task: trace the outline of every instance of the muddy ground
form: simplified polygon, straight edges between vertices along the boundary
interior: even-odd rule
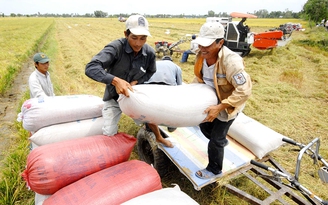
[[[22,98],[24,94],[28,89],[28,80],[29,76],[34,70],[34,64],[32,59],[23,64],[20,73],[16,76],[14,81],[11,87],[5,94],[0,96],[0,155],[0,168],[3,164],[4,157],[9,154],[9,149],[11,146],[13,141],[18,137],[17,130],[15,124],[17,117],[17,109]]]

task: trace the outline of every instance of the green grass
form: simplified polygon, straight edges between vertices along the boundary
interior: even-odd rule
[[[4,165],[1,171],[0,192],[0,204],[6,205],[23,204],[30,205],[34,204],[34,195],[32,191],[28,191],[25,183],[21,175],[25,168],[25,162],[27,158],[29,151],[29,142],[25,139],[28,135],[28,131],[23,129],[20,123],[16,122],[15,124],[15,128],[17,131],[18,137],[12,142],[13,146],[9,148],[7,157],[4,161]],[[20,107],[25,100],[28,99],[29,94],[27,91],[20,103]]]
[[[0,34],[1,32],[0,46],[3,52],[0,53],[0,94],[3,94],[8,88],[16,76],[16,73],[20,71],[23,62],[25,62],[34,52],[38,51],[38,47],[43,36],[47,34],[47,31],[51,26],[53,22],[53,19],[41,18],[0,18]]]

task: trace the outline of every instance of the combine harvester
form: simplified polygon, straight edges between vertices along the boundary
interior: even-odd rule
[[[231,18],[257,18],[257,16],[250,14],[246,14],[237,12],[233,12],[229,15],[232,17],[226,17],[222,18],[216,17],[210,17],[206,19],[207,22],[211,22],[215,21],[220,23],[225,26],[226,31],[225,34],[225,38],[226,46],[232,50],[238,53],[243,57],[248,55],[251,50],[251,46],[252,46],[260,50],[272,49],[279,46],[284,46],[288,40],[288,39],[281,30],[270,31],[259,33],[255,33],[251,32],[247,25],[242,29],[238,29],[238,22],[233,22]]]

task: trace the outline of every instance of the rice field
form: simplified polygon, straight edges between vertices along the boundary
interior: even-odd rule
[[[253,47],[250,54],[244,58],[247,71],[251,76],[253,84],[253,93],[244,110],[245,114],[280,133],[302,143],[307,143],[316,137],[320,137],[321,141],[320,152],[324,159],[328,159],[328,146],[327,142],[328,124],[328,111],[327,107],[328,91],[327,85],[328,81],[327,52],[316,47],[299,44],[300,41],[308,39],[328,39],[328,33],[319,29],[309,29],[305,21],[293,19],[247,19],[247,23],[253,32],[262,32],[288,22],[301,23],[306,32],[293,32],[291,41],[285,47],[278,47],[272,50],[258,50]],[[124,36],[125,24],[115,19],[106,18],[102,19],[90,18],[0,18],[0,45],[3,52],[0,52],[0,93],[7,89],[24,62],[28,60],[35,52],[40,51],[44,52],[51,58],[50,71],[56,95],[83,94],[91,94],[103,97],[104,85],[94,82],[84,75],[85,64],[108,43],[113,40]],[[163,187],[167,187],[174,183],[179,184],[180,188],[199,203],[203,205],[228,204],[248,204],[233,195],[228,193],[220,184],[206,187],[200,191],[195,191],[189,181],[173,167],[171,175],[162,179]],[[148,38],[147,43],[154,47],[156,41],[176,42],[190,34],[197,34],[205,19],[148,19],[150,24],[150,30],[152,37]],[[313,165],[311,160],[306,160],[302,162],[300,182],[307,187],[323,198],[327,198],[327,184],[322,183],[318,177],[317,171],[318,167]],[[296,152],[290,152],[290,146],[283,146],[271,154],[287,171],[294,173],[295,168]],[[183,69],[183,82],[190,83],[193,79],[193,68],[194,56],[190,56],[187,63],[179,63],[181,56],[176,52],[172,59]],[[120,130],[135,136],[139,128],[129,117],[123,116],[120,122]],[[242,179],[236,179],[230,183],[241,185],[246,190],[263,194],[248,184],[244,184]],[[29,194],[17,199],[16,204],[24,204],[28,201],[32,201],[33,195]],[[179,46],[183,50],[189,49],[189,43],[185,42]],[[131,158],[138,158],[137,153],[133,152]],[[23,167],[26,161],[21,161]],[[21,191],[28,191],[21,187]]]

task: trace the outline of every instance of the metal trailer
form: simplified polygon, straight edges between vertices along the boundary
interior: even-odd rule
[[[182,127],[178,128],[173,132],[169,132],[166,126],[160,126],[160,131],[163,137],[169,137],[175,146],[172,148],[165,147],[157,143],[154,134],[144,126],[140,128],[137,137],[137,149],[140,159],[153,165],[162,178],[168,173],[168,163],[173,163],[179,170],[191,183],[195,190],[200,190],[209,184],[218,183],[225,187],[228,191],[251,204],[269,204],[277,200],[282,204],[302,204],[300,205],[316,204],[316,203],[298,195],[290,186],[275,180],[266,176],[265,172],[259,167],[251,164],[252,160],[261,163],[268,163],[283,173],[290,174],[269,155],[266,156],[259,160],[248,150],[231,137],[227,136],[229,143],[225,148],[225,155],[222,176],[210,179],[200,179],[195,176],[195,172],[207,165],[207,144],[208,140],[201,132],[198,126],[194,127]],[[228,183],[229,181],[242,176],[252,182],[258,187],[264,190],[269,196],[264,199],[260,199]],[[327,178],[328,174],[320,170],[319,174],[323,175]],[[260,176],[265,182],[265,184],[256,177],[254,175]],[[301,157],[298,157],[298,163],[300,164]],[[318,157],[317,150],[313,153]],[[290,199],[284,200],[283,196]],[[308,145],[306,149],[311,151]],[[299,171],[299,165],[296,166]]]

